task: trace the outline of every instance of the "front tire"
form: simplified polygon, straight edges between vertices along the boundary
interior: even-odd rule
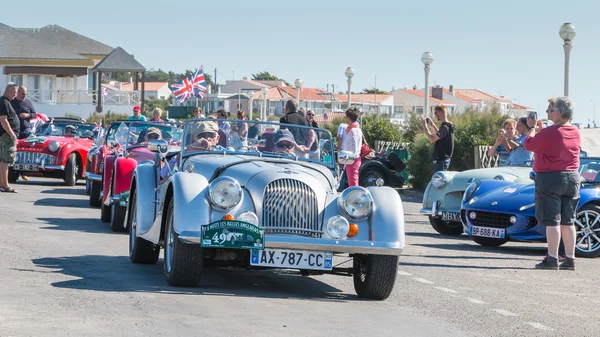
[[[576,233],[576,241],[575,252],[577,257],[592,258],[600,256],[600,236],[600,216],[600,206],[589,204],[583,207],[577,212],[575,225]]]
[[[69,186],[73,186],[76,184],[77,180],[78,168],[77,163],[76,156],[73,152],[68,158],[65,167],[65,173],[64,180],[66,185]]]
[[[126,232],[128,228],[123,225],[125,225],[126,207],[121,206],[118,200],[112,204],[111,211],[111,216],[110,220],[111,224],[111,228],[113,232]]]
[[[499,247],[503,245],[508,242],[508,239],[503,239],[487,238],[483,237],[471,236],[471,239],[478,244],[484,247]]]
[[[460,236],[464,230],[461,222],[447,222],[435,217],[429,216],[430,223],[434,230],[443,235],[456,236]]]
[[[89,179],[86,179],[86,187],[85,189],[86,195],[90,195],[91,189],[91,183]]]
[[[89,202],[90,206],[95,207],[99,207],[101,206],[101,202],[100,195],[102,186],[101,182],[91,181],[90,182],[90,195]]]
[[[383,186],[387,185],[386,177],[383,171],[378,168],[375,167],[371,168],[367,168],[365,171],[361,172],[359,185],[364,187],[375,186],[378,179],[382,179],[384,183],[383,182]]]
[[[101,221],[107,223],[111,221],[111,210],[112,206],[110,205],[105,205],[103,202],[101,205]]]
[[[360,255],[358,254],[353,257],[353,271],[354,287],[356,292],[359,297],[367,298],[377,300],[386,300],[390,295],[394,286],[397,274],[399,257],[387,255]]]
[[[8,182],[12,184],[17,182],[17,181],[19,177],[19,173],[14,171],[10,168],[9,167],[8,176]]]
[[[155,264],[158,260],[160,251],[160,247],[136,235],[137,231],[137,207],[136,194],[135,192],[131,194],[130,207],[127,219],[127,226],[129,229],[129,255],[130,259],[133,263],[144,264]]]
[[[171,199],[168,207],[166,228],[164,240],[164,271],[167,281],[170,286],[193,287],[199,284],[202,274],[204,263],[203,249],[198,245],[191,245],[182,243],[179,239],[177,233],[173,230],[174,212],[174,199]]]

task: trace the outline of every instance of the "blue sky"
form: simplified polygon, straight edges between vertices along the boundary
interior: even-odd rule
[[[178,71],[203,65],[211,75],[218,68],[218,83],[266,70],[291,82],[298,78],[302,79],[306,86],[323,88],[334,83],[337,91],[346,88],[345,69],[349,64],[356,70],[352,91],[375,86],[385,90],[424,85],[423,67],[419,56],[428,49],[435,55],[429,83],[460,88],[474,88],[512,98],[518,103],[543,110],[548,97],[562,94],[564,53],[558,31],[563,22],[572,22],[577,30],[571,61],[571,96],[576,104],[576,121],[586,122],[593,114],[593,100],[597,100],[598,109],[596,120],[600,122],[600,88],[596,83],[600,70],[600,63],[593,61],[600,52],[600,26],[597,14],[600,9],[600,2],[591,0],[572,2],[548,0],[459,1],[333,1],[207,1],[147,2],[141,7],[132,2],[108,0],[97,2],[66,0],[56,2],[30,0],[21,15],[5,15],[1,22],[16,27],[41,27],[48,24],[57,24],[115,47],[120,46],[134,55],[146,67]]]

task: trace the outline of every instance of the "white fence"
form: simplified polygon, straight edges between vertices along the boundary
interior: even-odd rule
[[[52,104],[57,105],[61,104],[78,105],[92,105],[96,104],[96,99],[95,101],[97,91],[93,90],[52,90],[36,89],[28,91],[28,97],[33,103],[40,104]],[[102,95],[102,105],[121,105],[130,106],[139,105],[141,100],[141,93],[138,91],[109,91],[107,95]]]

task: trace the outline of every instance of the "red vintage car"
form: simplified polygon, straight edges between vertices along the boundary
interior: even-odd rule
[[[107,128],[100,131],[96,143],[96,148],[88,154],[88,165],[84,175],[89,186],[89,204],[93,207],[100,207],[102,203],[102,185],[105,158],[112,156],[112,161],[121,153],[125,150],[119,146],[114,137],[116,131],[121,124],[129,125],[132,121],[114,121]],[[110,164],[112,170],[112,162]]]
[[[111,229],[116,232],[126,232],[125,219],[130,187],[135,168],[140,162],[158,160],[157,154],[147,150],[147,142],[158,137],[168,141],[170,152],[179,152],[181,143],[182,129],[179,125],[170,125],[147,122],[133,122],[127,126],[123,124],[116,130],[114,138],[118,141],[120,147],[126,150],[121,152],[117,151],[105,157],[102,180],[103,188],[101,199],[101,221],[111,222]],[[157,128],[160,135],[148,131],[152,127]],[[124,139],[118,134],[125,135]],[[118,145],[112,144],[113,149]]]
[[[55,118],[44,124],[30,138],[18,140],[17,147],[16,162],[9,168],[9,182],[16,182],[20,175],[35,176],[54,178],[62,178],[69,187],[75,185],[78,179],[82,178],[86,168],[86,160],[90,149],[94,144],[93,139],[98,125],[84,123],[81,119]]]

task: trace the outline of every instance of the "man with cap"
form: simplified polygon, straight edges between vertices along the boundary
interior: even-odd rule
[[[146,130],[146,133],[144,137],[144,142],[148,143],[149,141],[154,140],[158,140],[162,139],[162,134],[160,130],[158,128],[154,127],[151,127]]]
[[[297,145],[294,139],[293,135],[289,130],[285,129],[281,129],[276,132],[274,139],[275,143],[274,153],[294,155],[294,150],[296,149]]]
[[[217,123],[213,121],[204,121],[199,123],[196,129],[193,134],[194,134],[191,144],[186,148],[186,152],[200,151],[213,150],[217,145],[219,141],[219,133],[218,135],[219,128]]]
[[[140,106],[136,105],[133,109],[133,115],[128,118],[130,120],[143,121],[147,121],[147,118],[141,114],[141,110]]]

